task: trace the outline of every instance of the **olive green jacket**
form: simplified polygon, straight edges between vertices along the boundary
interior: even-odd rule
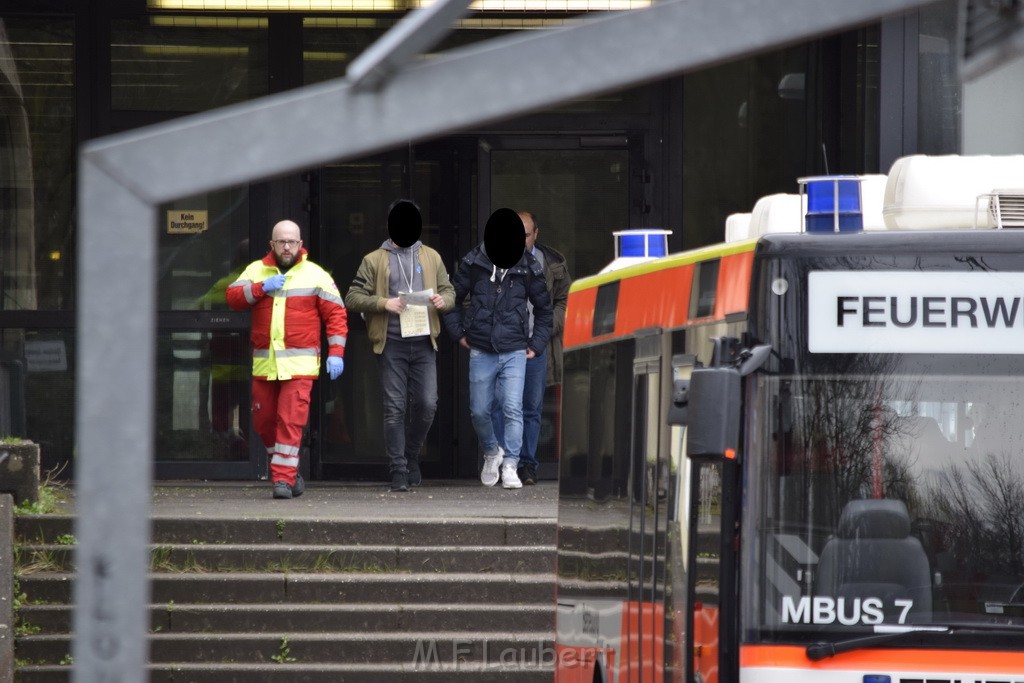
[[[564,255],[550,247],[537,243],[534,247],[543,252],[545,278],[553,309],[553,327],[548,346],[547,374],[546,385],[560,384],[562,380],[563,364],[563,335],[568,295],[572,280],[569,273]]]
[[[387,340],[388,320],[389,313],[384,309],[389,291],[390,263],[390,253],[382,247],[364,256],[345,298],[345,305],[351,311],[362,314],[367,326],[368,336],[376,354],[381,354]],[[418,251],[419,262],[422,267],[423,287],[432,290],[444,299],[445,305],[441,312],[429,305],[428,310],[432,345],[437,350],[437,338],[441,328],[439,313],[450,310],[454,306],[455,292],[440,256],[434,249],[421,244]]]

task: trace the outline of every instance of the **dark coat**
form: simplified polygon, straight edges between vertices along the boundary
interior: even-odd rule
[[[461,259],[453,280],[455,291],[455,308],[444,316],[444,322],[449,335],[456,340],[466,337],[471,347],[488,352],[508,352],[530,348],[539,353],[545,350],[552,330],[553,314],[543,269],[531,254],[525,253],[518,263],[506,272],[504,279],[499,279],[497,270],[488,258],[482,245],[478,245]],[[529,328],[528,300],[533,306],[534,324],[532,337]]]
[[[538,242],[534,247],[543,252],[545,277],[553,308],[553,330],[549,340],[547,366],[547,385],[560,384],[562,380],[563,368],[563,335],[568,295],[572,281],[567,266],[566,259],[559,251]]]

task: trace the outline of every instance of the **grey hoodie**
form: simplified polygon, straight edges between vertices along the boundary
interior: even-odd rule
[[[389,287],[388,298],[397,297],[401,292],[421,291],[423,287],[422,267],[419,261],[419,250],[422,243],[418,241],[406,248],[399,248],[388,238],[380,247],[389,253]],[[387,338],[402,340],[401,328],[398,316],[394,314],[389,314]]]

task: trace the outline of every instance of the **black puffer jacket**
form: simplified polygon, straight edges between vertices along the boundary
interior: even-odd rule
[[[506,272],[502,280],[499,276],[500,271],[489,260],[482,245],[478,245],[461,259],[453,280],[456,296],[454,309],[445,315],[444,321],[449,335],[456,340],[466,337],[471,347],[490,352],[508,352],[530,348],[537,352],[544,352],[551,334],[553,317],[552,306],[542,267],[531,254],[525,253],[518,263]],[[529,327],[528,300],[533,306],[534,323],[532,338]]]

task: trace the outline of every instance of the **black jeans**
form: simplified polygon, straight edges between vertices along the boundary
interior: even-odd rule
[[[428,335],[405,340],[388,339],[378,359],[381,375],[385,451],[390,461],[390,472],[407,471],[409,460],[418,460],[422,446],[435,416],[438,401],[436,367],[436,353]]]

